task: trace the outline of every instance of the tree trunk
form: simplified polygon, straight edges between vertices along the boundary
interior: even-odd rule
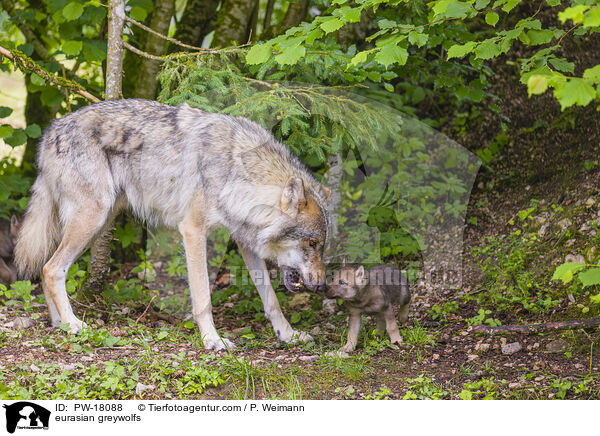
[[[215,34],[211,45],[216,48],[220,48],[247,42],[252,26],[255,10],[259,4],[258,0],[225,0],[219,14],[215,29]]]
[[[325,184],[331,191],[331,195],[327,203],[327,207],[330,221],[330,225],[328,239],[328,245],[327,250],[331,253],[335,248],[336,239],[339,231],[338,225],[340,208],[342,199],[341,192],[341,184],[343,173],[343,163],[341,151],[337,153],[329,155],[327,160],[328,170],[324,177]]]
[[[120,98],[122,91],[123,53],[123,44],[122,33],[125,19],[124,6],[123,0],[110,0],[107,53],[106,82],[105,95],[107,100],[116,99]],[[95,240],[91,248],[91,257],[89,267],[89,276],[86,286],[87,290],[93,293],[98,293],[102,291],[110,271],[110,260],[113,222],[107,223],[106,230]]]
[[[138,75],[138,79],[135,94],[135,98],[153,99],[155,98],[158,86],[158,81],[157,76],[161,65],[160,61],[147,58],[143,58]],[[168,35],[169,26],[174,12],[174,0],[156,0],[155,6],[150,23],[150,28],[163,35]],[[145,47],[146,52],[157,56],[161,56],[165,54],[167,50],[167,41],[153,34],[149,33]]]
[[[307,15],[310,3],[310,0],[298,0],[295,2],[290,4],[287,11],[278,33],[280,34],[284,33],[288,29],[297,26],[304,21]]]
[[[176,39],[189,45],[200,47],[205,37],[214,29],[217,18],[217,9],[220,1],[216,0],[188,0],[185,10],[180,21],[177,25],[175,36]],[[172,43],[169,48],[169,52],[181,51],[185,49]]]

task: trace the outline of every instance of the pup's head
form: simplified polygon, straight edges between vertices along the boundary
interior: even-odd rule
[[[327,217],[324,202],[326,202],[331,192],[326,188],[321,186],[318,193],[305,188],[303,179],[293,177],[289,179],[281,195],[280,209],[288,217],[285,228],[281,231],[276,240],[272,242],[277,262],[282,270],[284,283],[288,290],[293,291],[304,286],[310,290],[326,291],[326,273],[322,258],[327,235]]]
[[[364,288],[367,284],[367,280],[365,276],[365,270],[363,265],[357,267],[349,266],[345,266],[338,270],[334,271],[332,282],[328,286],[327,298],[340,298],[345,300],[349,300],[355,298],[360,290]]]

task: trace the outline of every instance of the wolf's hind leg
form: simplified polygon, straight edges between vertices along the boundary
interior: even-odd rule
[[[402,338],[400,334],[398,326],[394,312],[392,307],[390,306],[384,313],[385,320],[387,333],[389,334],[391,343],[402,344]]]
[[[202,219],[197,212],[191,211],[179,226],[179,230],[183,237],[188,271],[188,277],[191,293],[194,319],[198,326],[205,348],[217,351],[236,348],[230,340],[221,338],[217,332],[213,320],[207,264],[206,250],[207,228],[202,224]]]
[[[238,244],[244,260],[263,303],[265,317],[271,322],[278,339],[284,342],[296,342],[294,341],[309,342],[313,338],[307,333],[294,330],[284,316],[282,312],[277,298],[271,284],[269,274],[264,260],[251,251]]]
[[[65,284],[67,273],[70,267],[77,258],[87,247],[105,223],[109,212],[109,207],[104,207],[95,201],[79,206],[68,221],[61,241],[55,253],[43,268],[42,277],[42,282],[53,326],[57,326],[59,322],[69,324],[73,334],[77,332],[86,325],[75,316],[69,302]]]

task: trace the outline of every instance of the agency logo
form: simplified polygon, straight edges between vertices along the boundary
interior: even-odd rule
[[[21,401],[23,402],[17,402],[10,405],[2,405],[6,410],[6,428],[9,433],[14,433],[16,429],[25,429],[29,430],[40,429],[48,429],[51,412],[43,407],[31,402]]]

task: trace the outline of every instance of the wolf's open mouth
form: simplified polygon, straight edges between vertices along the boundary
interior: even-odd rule
[[[302,279],[298,271],[294,269],[288,268],[283,268],[283,274],[284,284],[286,288],[290,291],[296,291],[304,286]]]

